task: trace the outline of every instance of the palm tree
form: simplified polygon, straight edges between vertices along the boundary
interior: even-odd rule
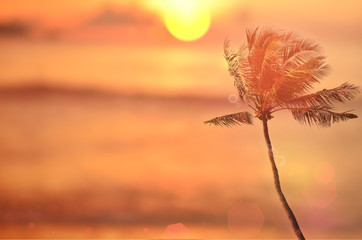
[[[282,110],[289,110],[293,117],[301,123],[323,127],[330,127],[334,123],[358,117],[349,112],[336,113],[333,108],[333,104],[338,102],[343,103],[354,98],[359,92],[358,87],[352,84],[344,83],[338,87],[331,89],[325,89],[313,93],[309,93],[314,83],[318,83],[322,78],[328,74],[329,70],[319,45],[310,40],[302,39],[291,32],[274,31],[269,29],[256,29],[252,31],[246,30],[247,43],[242,46],[238,51],[231,51],[229,41],[225,39],[224,52],[230,74],[234,79],[234,84],[238,92],[240,100],[254,110],[255,116],[262,121],[265,139],[274,177],[275,188],[291,223],[296,236],[301,240],[305,239],[297,221],[282,191],[268,130],[268,121],[273,118],[272,114]],[[253,115],[247,111],[216,117],[204,123],[229,127],[242,124],[252,124]]]

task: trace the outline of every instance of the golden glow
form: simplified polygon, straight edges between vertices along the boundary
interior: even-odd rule
[[[174,13],[170,13],[166,15],[165,20],[166,26],[170,33],[177,38],[184,41],[192,41],[198,39],[204,35],[207,31],[210,25],[210,14],[206,10],[198,9],[198,10],[189,12],[185,11],[175,11]]]
[[[201,2],[189,0],[177,1],[179,0],[169,0],[161,3],[164,3],[161,5],[157,4],[156,8],[160,9],[164,19],[165,23],[168,30],[174,37],[183,41],[191,41],[196,40],[202,37],[208,30],[210,26],[211,20],[210,12],[205,4],[201,4]]]
[[[240,104],[223,55],[222,42],[227,36],[235,48],[245,41],[245,27],[264,26],[289,30],[320,43],[324,48],[334,72],[317,88],[333,88],[343,79],[361,86],[360,61],[361,37],[356,31],[362,20],[362,1],[298,1],[188,0],[76,0],[51,1],[47,0],[1,0],[0,21],[4,31],[0,35],[0,161],[1,223],[0,239],[57,239],[75,236],[79,239],[122,238],[134,239],[209,238],[232,239],[244,236],[260,225],[255,214],[230,214],[241,201],[258,203],[267,220],[256,239],[290,238],[290,230],[274,189],[272,175],[258,119],[255,127],[243,126],[231,129],[222,129],[201,124],[204,120],[218,114],[245,111],[247,106]],[[362,181],[357,161],[346,161],[360,159],[362,138],[358,133],[362,131],[362,125],[358,120],[341,123],[329,129],[320,130],[299,125],[285,112],[281,112],[270,123],[272,141],[280,151],[275,155],[282,183],[289,201],[302,213],[301,227],[312,236],[328,238],[339,236],[354,239],[362,237],[362,207],[359,202],[362,196],[357,183]],[[205,10],[211,14],[212,24],[204,37],[191,43],[177,40],[166,29],[165,21],[167,13],[201,11]],[[358,115],[362,117],[362,99],[360,95],[352,104]],[[291,140],[285,130],[298,137]]]

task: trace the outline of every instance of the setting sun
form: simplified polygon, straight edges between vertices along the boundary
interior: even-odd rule
[[[199,2],[193,1],[188,0],[182,1],[169,0],[161,5],[154,3],[158,9],[160,9],[162,13],[166,27],[171,34],[178,39],[184,41],[193,41],[198,39],[202,37],[208,30],[210,25],[211,19],[210,13],[207,7]]]
[[[210,23],[210,17],[209,13],[205,10],[201,9],[194,10],[196,11],[185,12],[187,11],[179,11],[172,13],[166,15],[165,20],[166,26],[170,33],[177,38],[184,41],[192,41],[198,39],[204,35],[207,31],[209,27]]]

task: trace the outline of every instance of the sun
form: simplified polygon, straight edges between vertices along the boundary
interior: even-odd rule
[[[208,31],[211,21],[209,12],[205,9],[198,7],[190,8],[182,8],[176,9],[171,11],[165,15],[165,23],[168,30],[172,35],[178,39],[185,41],[191,41],[196,40],[200,38]],[[182,1],[179,2],[182,3]]]
[[[166,27],[171,34],[176,38],[183,41],[193,41],[198,39],[205,35],[208,30],[210,26],[211,20],[211,16],[209,11],[207,7],[202,1],[190,0],[166,0],[162,1],[162,5],[158,4],[158,8],[161,8],[162,13],[163,17]],[[161,1],[157,1],[160,3]]]

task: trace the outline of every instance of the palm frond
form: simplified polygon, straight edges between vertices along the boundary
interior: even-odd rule
[[[321,56],[314,57],[308,58],[300,62],[295,63],[294,68],[286,70],[284,81],[284,86],[288,85],[294,90],[290,91],[295,97],[299,95],[299,96],[306,93],[311,89],[313,84],[319,83],[322,78],[328,75],[329,71],[329,66],[325,62],[325,57]]]
[[[244,47],[240,48],[238,53],[233,52],[230,47],[230,43],[228,39],[225,39],[224,44],[224,57],[228,64],[228,69],[230,74],[234,79],[234,85],[238,91],[239,96],[243,103],[246,99],[247,92],[245,84],[245,82],[243,79],[239,69],[239,62],[243,60],[244,52],[243,54]]]
[[[354,114],[350,113],[350,111],[339,113],[333,112],[331,107],[325,106],[318,106],[320,107],[300,108],[295,108],[289,109],[291,112],[295,120],[296,120],[302,124],[314,125],[322,127],[330,127],[333,123],[337,123],[343,121],[348,121],[346,120],[357,118],[358,116]]]
[[[292,99],[280,105],[279,108],[307,107],[328,106],[332,106],[333,103],[337,102],[344,103],[347,101],[353,100],[358,93],[360,92],[358,87],[353,84],[348,83],[344,83],[336,88],[330,89],[324,89],[315,93],[306,95]]]
[[[287,44],[284,48],[283,54],[283,58],[284,66],[291,62],[296,61],[301,61],[305,56],[309,56],[317,53],[318,55],[322,50],[322,48],[316,43],[308,39],[299,39],[295,37],[296,38],[288,38],[286,41]]]
[[[243,124],[252,124],[252,120],[253,116],[249,112],[245,111],[247,112],[242,112],[226,115],[214,118],[210,120],[204,122],[205,124],[209,124],[209,125],[213,124],[214,125],[224,127],[222,126],[230,127]]]
[[[280,71],[280,65],[279,60],[280,50],[282,46],[281,37],[279,33],[268,29],[263,29],[259,31],[256,37],[253,41],[253,46],[250,52],[249,52],[247,64],[244,64],[244,69],[249,70],[245,73],[248,75],[243,78],[245,78],[250,90],[261,98],[272,86],[274,79],[274,75]]]
[[[258,26],[254,31],[249,30],[251,29],[246,29],[246,33],[248,46],[249,52],[251,51],[254,45],[254,40],[255,42],[257,32],[259,28]]]
[[[278,78],[280,77],[281,71],[280,57],[279,57],[282,44],[278,38],[273,38],[275,39],[271,40],[266,49],[264,50],[262,64],[261,62],[260,77],[258,83],[258,88],[259,92],[269,92],[270,90],[273,86]]]

